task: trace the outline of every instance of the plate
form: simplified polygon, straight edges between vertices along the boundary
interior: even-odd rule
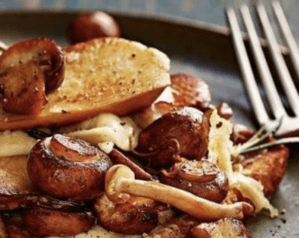
[[[167,54],[171,60],[171,73],[182,72],[190,73],[198,76],[208,83],[212,92],[213,103],[227,102],[234,110],[233,122],[241,123],[252,128],[256,127],[253,114],[244,92],[242,82],[230,37],[230,33],[227,28],[196,21],[180,20],[169,18],[132,15],[125,15],[115,12],[114,16],[120,25],[123,33],[123,37],[141,42],[147,45],[155,47]],[[251,231],[252,236],[265,238],[276,237],[299,237],[299,191],[297,171],[299,171],[299,160],[298,151],[294,146],[286,175],[279,189],[271,198],[271,203],[280,210],[285,209],[287,214],[281,214],[275,219],[270,219],[266,213],[260,214],[246,222]],[[62,46],[69,44],[67,35],[69,23],[79,12],[1,12],[0,17],[0,40],[9,44],[19,40],[34,37],[49,37],[54,39]]]

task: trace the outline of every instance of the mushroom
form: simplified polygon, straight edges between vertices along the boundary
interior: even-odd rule
[[[73,43],[83,42],[94,38],[105,37],[120,37],[120,28],[114,18],[108,14],[100,11],[95,11],[97,12],[85,13],[81,14],[74,18],[70,25],[70,38]]]
[[[112,202],[105,194],[95,201],[94,205],[94,209],[96,213],[98,219],[98,223],[107,230],[122,234],[141,234],[146,232],[150,232],[153,228],[157,226],[158,222],[158,212],[167,208],[160,203],[154,200],[142,197],[131,196],[129,202],[119,204]]]
[[[95,223],[95,219],[94,215],[90,212],[82,212],[78,213],[74,212],[68,212],[42,208],[32,208],[22,211],[22,219],[26,228],[31,236],[37,237],[60,236],[70,236],[78,234],[89,231],[93,227]]]
[[[64,56],[61,49],[53,40],[44,38],[36,38],[28,40],[21,41],[11,46],[5,51],[2,54],[0,58],[0,93],[3,94],[3,109],[8,112],[23,114],[39,114],[47,102],[46,94],[47,94],[57,88],[62,82],[64,78]]]
[[[171,85],[174,90],[174,106],[177,108],[188,106],[197,108],[203,112],[207,110],[211,107],[210,102],[211,104],[211,93],[208,85],[201,79],[192,75],[184,73],[179,73],[171,75],[171,81],[172,85]]]
[[[127,166],[134,171],[135,174],[137,178],[145,180],[154,180],[153,176],[145,171],[139,163],[132,158],[130,158],[122,153],[118,150],[117,149],[113,149],[109,154],[110,159],[112,160],[113,164],[122,164]]]
[[[222,219],[218,220],[220,221],[209,223],[202,223],[198,225],[191,229],[191,231],[192,237],[201,238],[216,238],[223,237],[244,238],[249,238],[251,237],[249,231],[241,221],[229,218],[226,218]]]
[[[172,140],[177,140],[180,151],[179,155],[188,159],[194,159],[199,160],[206,154],[208,146],[209,122],[206,116],[202,112],[197,109],[189,107],[184,107],[166,114],[151,124],[140,133],[138,146],[137,150],[141,152],[153,152],[159,150],[163,146],[167,145]],[[152,165],[159,167],[167,167],[173,165],[174,161],[172,157],[173,153],[158,153],[148,159]]]
[[[105,179],[105,189],[107,197],[112,201],[116,203],[123,203],[129,200],[131,195],[141,196],[153,199],[173,206],[202,221],[213,221],[227,217],[238,219],[243,219],[245,216],[252,215],[254,210],[252,206],[245,202],[240,202],[233,204],[218,204],[196,196],[188,192],[162,184],[157,182],[149,181],[135,180],[133,171],[124,165],[114,165],[107,171]]]
[[[85,201],[94,199],[103,193],[104,184],[103,180],[106,172],[112,163],[109,157],[104,153],[84,141],[67,137],[62,135],[57,134],[55,135],[41,140],[34,146],[29,155],[27,170],[30,178],[33,184],[42,191],[55,198],[68,199],[74,199],[78,201]]]
[[[220,171],[217,166],[212,163],[208,161],[203,159],[199,161],[195,160],[187,160],[182,158],[182,161],[174,164],[169,170],[161,169],[160,181],[165,184],[187,191],[195,195],[211,201],[219,203],[223,201],[227,194],[228,190],[228,179],[224,172]]]

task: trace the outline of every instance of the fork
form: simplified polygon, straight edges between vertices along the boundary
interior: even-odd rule
[[[259,19],[263,28],[274,64],[278,72],[279,77],[288,102],[291,109],[295,116],[291,116],[287,113],[277,90],[267,62],[262,50],[261,44],[254,25],[248,6],[244,3],[240,5],[239,9],[246,29],[248,33],[250,46],[257,66],[259,75],[271,110],[275,119],[273,119],[269,116],[258,88],[252,68],[247,54],[238,22],[236,12],[231,3],[227,3],[226,10],[227,18],[231,29],[234,46],[241,70],[246,90],[255,115],[259,124],[263,126],[268,131],[275,131],[275,136],[292,135],[299,135],[299,96],[278,44],[272,27],[264,5],[261,1],[256,1],[255,5]],[[281,6],[278,0],[273,0],[272,5],[274,12],[285,40],[289,49],[292,62],[299,80],[299,51]]]

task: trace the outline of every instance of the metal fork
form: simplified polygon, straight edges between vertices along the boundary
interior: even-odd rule
[[[276,136],[291,135],[299,135],[299,96],[289,71],[281,53],[280,47],[276,40],[271,24],[264,5],[261,1],[257,1],[255,5],[257,12],[259,18],[268,43],[271,55],[276,68],[289,105],[295,116],[291,116],[287,113],[277,90],[261,46],[260,40],[258,36],[250,13],[249,8],[246,4],[241,4],[239,8],[249,37],[249,41],[262,83],[269,105],[275,119],[272,119],[268,114],[262,98],[260,94],[250,62],[247,54],[238,22],[236,12],[231,3],[227,3],[226,11],[228,22],[231,28],[233,41],[235,49],[241,70],[248,96],[256,117],[259,124],[265,127],[267,131],[272,131],[276,128],[278,128],[275,133]],[[281,6],[278,0],[273,0],[272,5],[274,12],[290,52],[291,58],[299,80],[299,51]]]

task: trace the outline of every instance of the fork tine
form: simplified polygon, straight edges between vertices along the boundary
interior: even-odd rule
[[[294,38],[287,20],[280,3],[279,1],[275,0],[276,1],[272,1],[272,6],[277,20],[279,24],[281,30],[283,34],[288,47],[290,50],[290,54],[296,73],[298,79],[299,81],[299,52],[298,47]]]
[[[259,1],[258,2],[256,6],[258,14],[259,17],[267,40],[269,44],[270,51],[274,61],[276,67],[284,90],[289,103],[294,113],[298,116],[299,114],[299,106],[298,108],[299,97],[292,79],[285,62],[280,51],[280,49],[275,37],[273,30],[266,12],[264,5]]]
[[[257,63],[258,70],[263,83],[265,92],[275,118],[280,118],[284,115],[286,115],[286,113],[278,93],[276,88],[266,60],[262,50],[261,44],[255,29],[253,21],[250,15],[249,9],[247,5],[243,4],[240,8],[241,14],[243,18],[249,37],[251,46],[255,60]]]
[[[249,98],[258,121],[260,124],[264,124],[270,120],[268,116],[261,97],[256,83],[254,77],[254,76],[247,53],[245,47],[240,29],[237,20],[236,14],[232,6],[228,5],[226,8],[226,11],[228,22],[231,28],[234,45],[236,49],[236,53],[244,80],[245,85]]]

